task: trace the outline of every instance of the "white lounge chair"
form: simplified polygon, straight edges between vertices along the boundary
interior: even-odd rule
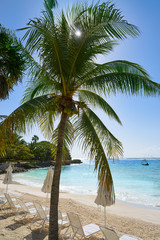
[[[7,207],[13,211],[18,210],[19,207],[20,209],[20,205],[15,204],[16,200],[14,197],[14,199],[12,198],[11,197],[8,193],[4,193],[4,195],[6,199],[6,200],[2,207],[3,210],[7,210],[3,207],[9,206]]]
[[[37,213],[32,221],[30,226],[36,222],[40,227],[41,225],[40,232],[41,232],[45,224],[45,223],[49,223],[49,215],[46,215],[46,213],[44,209],[40,203],[35,201],[34,204],[35,207],[37,211]],[[63,226],[69,222],[67,221],[65,221],[64,218],[65,217],[67,216],[65,215],[60,212],[58,214],[58,224],[62,226]]]
[[[69,223],[67,219],[67,215],[62,213],[59,209],[58,211],[58,224],[62,226],[64,226],[64,225]]]
[[[122,236],[119,238],[114,230],[111,229],[104,226],[99,226],[101,231],[103,234],[105,238],[105,240],[141,240],[143,239],[139,238],[129,235],[126,234]]]
[[[58,221],[59,229],[59,233],[61,233],[62,229],[63,229],[69,226],[68,218],[66,214],[63,214],[59,209],[58,211]]]
[[[21,212],[24,212],[24,207],[26,206],[27,207],[32,205],[34,204],[30,202],[24,203],[22,203],[22,199],[20,203],[20,198],[19,200],[15,198],[14,199],[12,198],[11,197],[8,193],[4,193],[6,200],[3,205],[2,208],[2,210],[6,210],[7,212],[7,210],[16,211],[16,215]],[[22,205],[23,204],[25,205],[23,208]],[[8,205],[8,209],[4,207],[7,207]],[[18,202],[18,204],[14,204],[16,203]]]
[[[0,199],[0,210],[3,210],[5,205],[6,205],[7,200],[3,199]]]
[[[32,231],[32,224],[34,224],[36,222],[37,225],[40,226],[41,226],[40,231],[41,232],[44,226],[44,224],[49,222],[49,216],[47,215],[46,214],[45,210],[43,208],[40,203],[35,201],[36,202],[32,202],[34,203],[35,210],[36,208],[37,213],[33,219],[30,226],[30,227]]]
[[[4,199],[4,195],[0,195],[0,200],[3,200]]]
[[[77,239],[77,238],[82,240],[83,239],[87,239],[85,238],[89,237],[99,231],[100,231],[100,229],[98,225],[94,224],[90,224],[83,226],[82,227],[81,222],[78,214],[71,212],[67,212],[67,214],[69,221],[70,225],[67,230],[64,234],[64,236],[68,236],[68,234],[68,233],[72,235],[69,236],[71,239]],[[68,231],[70,227],[71,227],[73,234],[72,234]]]
[[[10,209],[10,205],[7,199],[8,195],[9,197],[9,199],[10,197],[12,202],[16,202],[16,198],[11,198],[10,195],[6,193],[3,194],[5,195],[0,195],[0,210],[5,210],[5,206],[6,208],[7,204]]]
[[[23,202],[23,200],[19,198],[16,199],[18,204],[20,207],[19,206],[17,213],[16,211],[15,220],[22,220],[24,223],[24,219],[28,216],[26,215],[32,215],[34,217],[36,213],[36,209],[34,208],[30,208],[28,207],[33,205],[33,203],[31,202],[26,202],[28,203]]]

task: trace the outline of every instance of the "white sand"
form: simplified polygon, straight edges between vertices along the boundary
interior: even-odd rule
[[[116,204],[109,207],[107,207],[107,225],[117,231],[118,235],[120,236],[124,234],[131,234],[135,236],[143,238],[143,240],[160,240],[160,210],[154,209],[143,208],[139,206],[134,206],[129,204],[116,201]],[[100,225],[104,225],[103,207],[100,212],[100,210],[94,202],[96,196],[90,195],[76,194],[64,193],[60,193],[60,200],[59,207],[63,212],[70,211],[78,212],[81,216],[82,223],[85,224],[92,222]],[[9,184],[9,193],[16,196],[19,195],[24,199],[28,201],[38,200],[45,204],[46,198],[46,194],[42,192],[39,187],[28,186],[17,184]],[[5,225],[1,224],[0,227],[0,229],[3,235],[0,234],[0,240],[7,239],[24,239],[25,233],[31,230],[27,229],[23,226],[24,230],[24,234],[20,231],[16,231],[14,235],[13,231],[7,231]],[[0,179],[0,196],[5,190],[6,186],[2,182]],[[35,238],[25,238],[28,239],[40,239],[37,234]],[[8,238],[5,238],[4,233],[7,234]],[[102,239],[102,234],[101,236],[96,239]],[[14,221],[11,217],[10,221]],[[0,223],[2,223],[4,220],[2,219]],[[47,239],[47,236],[44,238],[42,239]],[[46,235],[47,235],[47,230],[46,231]],[[5,222],[7,221],[5,218]]]

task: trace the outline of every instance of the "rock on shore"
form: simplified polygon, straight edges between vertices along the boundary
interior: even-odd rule
[[[19,162],[14,164],[13,167],[13,173],[24,172],[28,171],[29,169],[42,168],[47,167],[54,166],[55,162],[51,161],[47,161],[39,162],[41,161],[38,161],[34,162]],[[65,165],[76,164],[80,164],[83,162],[79,159],[75,159],[73,160],[67,160],[61,164]],[[0,174],[4,174],[6,173],[6,169],[9,166],[7,165],[6,165],[7,167],[3,167],[4,164],[2,164],[2,169],[0,166]]]

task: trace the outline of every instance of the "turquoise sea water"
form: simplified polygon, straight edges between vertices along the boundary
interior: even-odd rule
[[[116,200],[117,199],[125,201],[132,203],[145,205],[149,206],[160,207],[160,160],[148,160],[149,166],[142,166],[140,160],[115,160],[114,163],[111,159],[109,162],[114,182],[116,196]],[[75,164],[68,166],[63,167],[61,176],[60,191],[75,193],[88,194],[92,194],[96,195],[98,183],[97,180],[97,174],[94,170],[94,161],[85,161],[84,163],[79,165]],[[21,183],[28,185],[37,186],[42,186],[44,179],[45,179],[48,168],[41,169],[36,169],[23,173],[14,174],[14,180]]]

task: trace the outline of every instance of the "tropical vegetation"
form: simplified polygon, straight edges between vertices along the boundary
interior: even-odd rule
[[[23,39],[27,42],[25,47],[30,62],[30,66],[29,70],[30,80],[27,88],[25,92],[22,105],[13,112],[1,125],[1,135],[5,126],[13,130],[25,133],[34,123],[38,124],[45,136],[50,138],[56,146],[56,160],[51,194],[50,209],[49,240],[58,240],[58,214],[59,188],[62,160],[65,148],[69,148],[75,139],[80,145],[85,152],[89,152],[89,157],[95,160],[95,168],[98,172],[99,185],[107,185],[107,189],[113,199],[114,193],[113,181],[108,162],[108,158],[113,158],[123,154],[122,144],[109,130],[95,112],[96,107],[102,109],[106,115],[121,124],[120,119],[106,100],[112,94],[116,95],[118,93],[132,95],[136,95],[155,96],[160,94],[160,85],[152,81],[146,71],[138,64],[123,60],[117,60],[100,64],[97,59],[101,55],[108,55],[119,40],[123,40],[129,36],[134,37],[138,36],[139,32],[137,27],[127,22],[121,13],[121,11],[108,1],[101,4],[75,4],[65,12],[63,10],[56,16],[53,8],[55,2],[52,0],[44,0],[44,8],[41,17],[30,20],[25,29],[26,31]],[[39,62],[36,62],[32,56],[36,53],[39,58]],[[58,125],[56,120],[59,120]]]
[[[32,142],[28,143],[19,135],[13,132],[12,137],[12,141],[6,142],[5,153],[5,155],[0,157],[0,163],[8,161],[16,163],[17,162],[24,162],[24,161],[29,163],[34,162],[36,167],[36,163],[42,162],[46,162],[55,161],[56,156],[55,153],[55,148],[57,147],[48,141],[42,141],[38,142],[39,138],[36,134],[32,138]],[[64,155],[63,161],[65,165],[66,164],[66,160],[72,160],[71,157],[70,151],[67,149]],[[36,138],[36,143],[35,141]]]
[[[5,28],[0,24],[0,100],[3,100],[9,97],[9,93],[13,90],[13,86],[17,84],[19,82],[21,82],[22,78],[25,68],[25,56],[22,51],[20,42],[19,42],[14,33],[13,33],[9,30]],[[4,117],[6,116],[2,116],[0,117]]]

